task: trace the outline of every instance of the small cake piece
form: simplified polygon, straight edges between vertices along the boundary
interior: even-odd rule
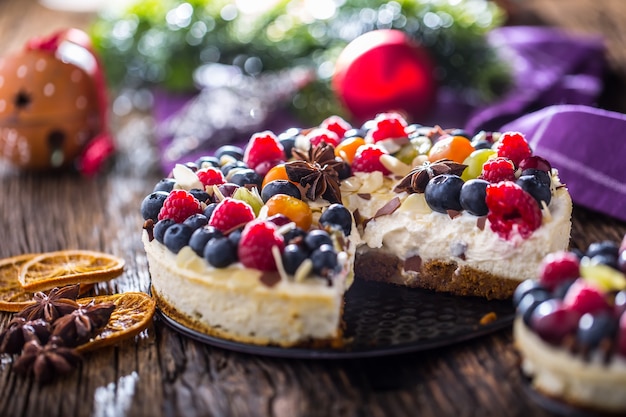
[[[523,373],[530,378],[532,387],[543,394],[566,403],[595,411],[620,414],[626,413],[626,313],[626,245],[606,241],[592,244],[581,257],[572,252],[561,251],[548,255],[543,261],[538,279],[525,280],[515,292],[514,298],[517,314],[514,324],[514,341],[522,360],[521,365]]]

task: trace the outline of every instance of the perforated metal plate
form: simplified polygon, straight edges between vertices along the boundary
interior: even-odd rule
[[[334,359],[372,357],[411,352],[446,346],[488,334],[511,325],[514,318],[514,310],[511,301],[486,300],[474,297],[461,297],[424,290],[414,289],[380,283],[357,280],[346,294],[344,314],[346,345],[337,349],[284,348],[271,346],[258,346],[234,342],[209,336],[190,329],[163,314],[159,314],[167,324],[176,330],[194,339],[215,346],[235,351],[277,357]],[[496,318],[487,324],[480,324],[481,318],[490,313],[494,313]]]

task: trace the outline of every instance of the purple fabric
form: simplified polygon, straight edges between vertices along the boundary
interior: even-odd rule
[[[488,41],[496,47],[513,70],[514,86],[505,96],[494,103],[478,108],[465,124],[466,131],[475,132],[481,130],[498,130],[502,125],[528,113],[550,105],[561,104],[577,104],[594,105],[602,89],[602,79],[606,65],[604,44],[602,38],[569,34],[557,28],[512,26],[495,29],[489,33]]]
[[[615,217],[626,222],[626,170],[623,163],[626,158],[626,143],[623,139],[626,131],[626,115],[581,105],[557,105],[548,107],[517,119],[503,126],[502,130],[518,131],[524,134],[535,154],[543,157],[550,161],[553,167],[558,169],[562,181],[567,185],[573,200],[577,204]]]

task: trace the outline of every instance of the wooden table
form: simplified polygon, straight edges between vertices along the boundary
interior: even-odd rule
[[[137,338],[87,355],[77,371],[44,387],[11,371],[12,361],[5,357],[0,364],[0,416],[240,416],[366,416],[433,415],[444,416],[543,416],[552,415],[529,397],[520,376],[510,328],[464,343],[432,351],[371,359],[326,361],[277,359],[236,353],[198,343],[171,330],[156,318],[153,324]],[[39,176],[18,173],[2,165],[0,172],[0,257],[71,248],[102,250],[125,258],[127,266],[122,277],[96,288],[97,294],[148,290],[150,279],[145,255],[139,238],[142,221],[139,214],[139,203],[159,177],[150,143],[150,118],[133,120],[132,132],[140,131],[145,134],[130,134],[127,124],[117,124],[120,153],[111,172],[97,178],[85,179],[70,175]],[[625,110],[626,52],[626,3],[621,0],[508,1],[518,9],[513,24],[531,20],[587,33],[603,33],[607,38],[613,84],[603,99],[611,109]],[[29,37],[66,26],[87,27],[92,15],[56,12],[42,8],[35,0],[0,0],[0,54],[19,47]],[[582,248],[592,241],[604,239],[620,240],[626,231],[626,224],[575,206],[571,246]],[[5,326],[11,315],[1,313],[0,328]]]

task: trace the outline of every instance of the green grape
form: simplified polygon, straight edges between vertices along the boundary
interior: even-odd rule
[[[417,149],[410,143],[403,146],[398,152],[393,155],[402,162],[409,165],[411,164],[413,160],[418,154]]]
[[[496,155],[496,151],[489,149],[481,149],[474,151],[464,160],[463,164],[467,165],[467,168],[462,172],[461,178],[465,181],[471,179],[478,178],[482,172],[482,168],[485,162],[493,156]]]

